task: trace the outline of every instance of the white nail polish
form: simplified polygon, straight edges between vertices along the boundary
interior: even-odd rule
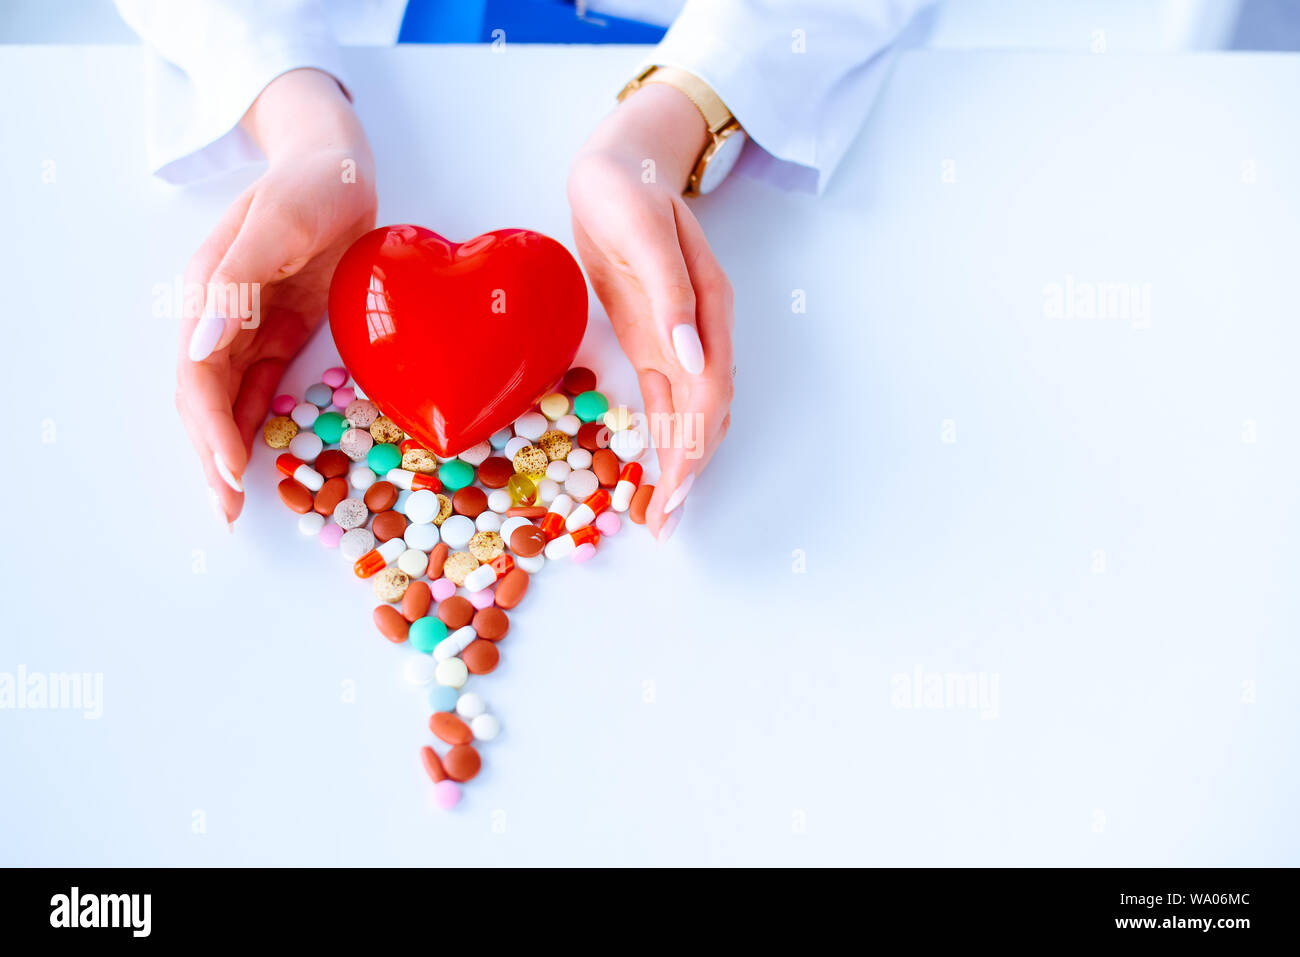
[[[695,473],[689,473],[670,497],[664,509],[664,514],[668,515],[680,506],[693,485],[695,478]]]
[[[214,453],[213,457],[215,467],[222,480],[235,491],[241,493],[243,492],[242,486],[238,480],[229,469],[222,458],[219,453]]]
[[[671,536],[680,522],[684,512],[684,508],[670,515],[661,529],[657,538],[659,544],[665,543]]]
[[[197,362],[206,359],[213,351],[219,342],[224,330],[225,323],[224,319],[214,314],[205,314],[199,320],[193,331],[188,350],[188,355],[191,361]]]
[[[686,323],[682,323],[675,326],[672,330],[671,336],[675,352],[680,363],[687,372],[693,375],[697,375],[703,372],[705,361],[701,342],[694,326]]]

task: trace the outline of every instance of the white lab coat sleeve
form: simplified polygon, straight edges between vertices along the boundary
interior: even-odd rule
[[[114,0],[123,19],[146,42],[148,61],[146,74],[149,121],[149,164],[153,174],[171,183],[188,182],[262,159],[259,149],[238,123],[261,91],[276,77],[293,69],[311,67],[332,74],[347,89],[338,46],[316,1],[304,0]]]
[[[688,0],[666,35],[644,63],[682,67],[707,82],[728,106],[751,138],[736,169],[788,188],[820,193],[857,134],[888,73],[893,45],[919,11],[934,0]]]

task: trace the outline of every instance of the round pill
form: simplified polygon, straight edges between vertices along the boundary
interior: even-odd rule
[[[434,647],[447,636],[447,626],[437,617],[425,616],[410,623],[408,634],[408,638],[412,647],[421,652],[432,653]]]
[[[345,408],[344,413],[349,423],[355,427],[368,429],[379,417],[378,407],[367,399],[356,399]]]
[[[299,432],[289,443],[288,449],[291,454],[304,462],[312,462],[321,452],[323,448],[323,441],[313,432]]]
[[[478,774],[481,767],[481,759],[477,751],[470,744],[453,746],[443,759],[443,765],[449,778],[453,781],[462,783],[470,780]],[[446,664],[460,659],[449,659]]]
[[[461,789],[455,781],[449,779],[435,783],[433,790],[435,803],[443,810],[449,810],[454,807],[460,802],[462,795]]]
[[[514,473],[514,468],[511,460],[500,456],[492,456],[485,459],[478,469],[477,477],[484,487],[491,489],[500,489],[504,487],[509,479]]]
[[[333,444],[338,443],[347,426],[347,420],[339,413],[330,411],[322,413],[317,417],[313,426],[315,433],[327,444]]]
[[[393,642],[401,642],[406,640],[410,623],[394,608],[387,604],[381,604],[373,610],[373,620],[377,628],[384,637]]]
[[[263,435],[265,443],[273,449],[284,449],[288,447],[291,441],[298,433],[299,427],[292,419],[286,416],[276,416],[268,420],[264,428]]]
[[[388,510],[376,514],[371,524],[371,530],[376,540],[381,543],[398,538],[404,538],[408,526],[406,517],[395,510]]]
[[[349,484],[357,491],[365,492],[377,481],[377,477],[365,463],[357,463],[350,468],[348,474]]]
[[[612,433],[621,430],[629,428],[633,421],[633,415],[627,406],[621,405],[609,409],[602,415],[600,420]]]
[[[478,610],[493,606],[495,601],[495,591],[494,587],[488,587],[469,594],[468,599],[473,607]]]
[[[345,529],[353,529],[363,526],[369,518],[369,512],[360,498],[346,498],[336,504],[332,516],[336,524]]]
[[[560,483],[564,482],[573,469],[566,461],[552,461],[548,466],[545,474],[548,479]]]
[[[440,539],[438,527],[431,524],[411,524],[406,527],[402,534],[409,548],[428,553],[436,546]]]
[[[569,398],[562,393],[557,392],[549,394],[542,399],[539,405],[541,413],[549,420],[553,422],[569,412]]]
[[[574,414],[585,423],[591,423],[601,418],[609,407],[608,399],[601,393],[590,389],[575,396],[573,406]]]
[[[320,414],[320,408],[309,402],[303,402],[295,406],[290,415],[294,422],[300,427],[305,429],[313,426]]]
[[[510,550],[521,557],[529,557],[541,553],[547,542],[546,535],[536,526],[530,523],[516,529],[512,534],[510,540]]]
[[[545,451],[539,447],[530,445],[519,450],[514,456],[512,461],[516,473],[527,476],[543,475],[550,461]]]
[[[547,455],[549,462],[563,461],[572,449],[573,443],[569,436],[558,430],[552,429],[545,432],[538,441],[538,445]]]
[[[451,459],[441,465],[438,470],[438,477],[445,489],[454,492],[471,484],[474,478],[474,468],[467,463],[458,459]]]
[[[318,535],[325,525],[325,518],[320,514],[314,511],[301,514],[298,525],[300,532],[304,535]]]
[[[435,581],[442,577],[445,560],[449,553],[449,546],[443,542],[438,542],[429,550],[429,564],[426,574],[430,581]],[[435,597],[442,601],[442,597],[438,597],[435,589]]]
[[[397,567],[410,578],[414,579],[422,577],[426,572],[428,564],[428,555],[423,551],[413,548],[409,548],[398,557]]]
[[[450,497],[442,493],[438,493],[438,499],[440,503],[440,508],[438,514],[433,520],[433,524],[440,527],[444,523],[446,519],[452,515],[453,507]]]
[[[476,531],[467,544],[469,552],[481,563],[489,563],[502,554],[505,549],[505,542],[497,531]]]
[[[566,414],[555,421],[555,428],[568,436],[572,439],[576,437],[580,430],[582,425],[581,421],[575,416],[571,414]]]
[[[529,412],[519,417],[514,424],[514,433],[535,442],[548,429],[548,421],[545,415],[534,412]]]
[[[430,656],[422,655],[413,655],[408,658],[403,668],[404,676],[409,683],[418,686],[425,686],[433,683],[436,664]],[[389,606],[380,606],[386,608]]]
[[[469,574],[479,567],[479,562],[473,555],[466,551],[457,551],[449,555],[444,563],[443,574],[458,586],[463,586]]]
[[[433,598],[439,601],[444,601],[455,595],[457,586],[450,579],[444,578],[438,578],[432,582],[431,589]]]
[[[460,658],[450,657],[438,663],[435,674],[435,680],[441,685],[456,689],[462,688],[468,678],[468,671],[465,664]]]
[[[354,389],[350,387],[344,386],[334,389],[332,396],[332,407],[339,409],[346,409],[356,398],[356,393]]]
[[[489,442],[494,451],[503,449],[512,436],[512,431],[507,427],[496,432],[490,437]]]
[[[439,685],[429,691],[428,702],[431,712],[448,712],[453,711],[459,696],[456,689],[441,685]],[[434,664],[435,680],[437,664]],[[431,657],[424,660],[434,661]]]
[[[540,572],[544,566],[546,561],[544,554],[540,554],[532,557],[518,557],[515,567],[530,575]]]
[[[581,427],[576,437],[577,444],[584,449],[593,452],[608,445],[610,432],[602,423],[590,422]]]
[[[557,496],[561,492],[562,484],[549,479],[543,479],[537,483],[536,503],[543,505],[549,505]]]
[[[471,518],[475,518],[487,508],[487,495],[483,490],[471,485],[457,490],[452,497],[453,509],[455,513]]]
[[[385,475],[392,469],[400,467],[402,455],[397,446],[390,443],[381,443],[373,446],[366,455],[366,462],[372,471],[381,476]]]
[[[325,479],[346,476],[351,468],[351,462],[344,453],[337,449],[328,449],[321,452],[314,461],[313,466]]]
[[[375,537],[369,529],[363,528],[353,528],[342,533],[338,545],[341,554],[346,561],[354,562],[375,547]],[[335,525],[331,527],[341,527]]]
[[[486,712],[486,705],[481,696],[473,692],[460,694],[455,709],[457,714],[466,720],[470,720]]]
[[[469,673],[480,675],[491,673],[498,665],[500,658],[500,653],[495,643],[479,638],[469,644],[461,653],[461,657]]]
[[[376,513],[385,511],[392,508],[397,501],[398,489],[391,483],[381,480],[377,480],[367,488],[363,498],[364,503],[371,511]]]
[[[617,483],[621,465],[616,454],[609,449],[600,449],[593,453],[591,470],[596,476],[601,487],[611,488]]]
[[[402,450],[401,467],[409,471],[425,474],[435,474],[440,466],[437,459],[430,451],[417,447]]]
[[[614,452],[621,461],[626,462],[635,461],[641,457],[646,447],[646,438],[639,429],[625,429],[613,433],[610,439],[610,450]]]
[[[271,405],[271,411],[277,416],[285,416],[289,415],[297,404],[297,400],[294,396],[287,394],[280,394],[273,399]]]
[[[385,416],[381,415],[370,424],[369,429],[374,440],[378,444],[391,444],[395,445],[403,440],[405,433],[393,420]]]
[[[532,444],[530,440],[517,436],[510,440],[502,451],[504,456],[512,461],[518,452]]]
[[[480,532],[487,531],[499,531],[502,523],[501,515],[491,510],[484,510],[475,519],[475,526]]]
[[[307,488],[291,478],[285,478],[277,485],[277,490],[283,503],[292,510],[301,514],[312,511],[313,495]]]
[[[566,480],[564,486],[565,491],[577,502],[582,502],[599,488],[600,482],[595,473],[587,469],[576,469]]]
[[[645,484],[641,484],[633,495],[628,510],[628,517],[631,522],[642,525],[646,524],[646,512],[656,486]]]
[[[576,563],[583,563],[595,557],[596,553],[596,546],[588,541],[576,547],[572,554],[572,560]]]
[[[432,593],[429,584],[424,581],[412,581],[401,601],[401,614],[409,623],[427,615],[432,602]]]
[[[340,366],[328,368],[322,375],[321,382],[332,389],[336,389],[342,386],[347,382],[348,374],[346,368]]]
[[[496,717],[488,713],[483,713],[473,717],[470,722],[470,726],[473,738],[482,741],[489,741],[497,737],[500,731],[500,724]]]
[[[319,536],[319,541],[322,546],[328,548],[335,548],[339,547],[341,539],[345,533],[343,529],[332,523],[328,523],[321,530]]]
[[[446,743],[454,745],[461,745],[468,744],[473,740],[473,736],[468,725],[456,714],[448,711],[437,711],[431,717],[429,723],[430,730],[440,739]]]
[[[507,610],[514,608],[524,596],[528,588],[529,578],[527,573],[516,567],[498,581],[495,594],[496,605]]]
[[[607,510],[598,515],[594,523],[598,531],[603,535],[615,535],[621,528],[621,520],[617,512],[611,510]]]
[[[339,440],[341,450],[351,461],[360,462],[367,459],[368,454],[373,447],[374,441],[368,430],[352,427],[344,431]]]
[[[588,450],[580,448],[575,448],[569,455],[566,460],[566,464],[570,466],[571,471],[576,470],[587,469],[591,466],[593,459],[592,453]]]
[[[374,593],[379,600],[390,603],[395,603],[401,600],[410,582],[410,577],[396,565],[391,565],[376,573],[371,580]]]
[[[478,467],[492,454],[492,448],[491,443],[485,440],[460,453],[457,457],[472,466]]]
[[[486,607],[475,612],[472,621],[472,625],[479,638],[491,641],[499,641],[508,633],[509,623],[508,617],[505,612],[498,607]]]
[[[451,630],[456,630],[470,624],[474,616],[474,609],[466,598],[459,596],[453,596],[439,603],[436,616]]]
[[[562,388],[570,395],[576,395],[594,390],[597,384],[596,374],[590,369],[585,367],[572,367],[565,375],[562,382]]]
[[[440,512],[441,504],[437,494],[427,489],[421,489],[411,493],[406,502],[406,515],[413,524],[431,524]]]
[[[530,526],[534,523],[523,517],[511,517],[504,520],[499,531],[506,542],[510,542],[512,537],[516,530],[522,527]]]
[[[314,384],[306,389],[304,396],[307,402],[321,409],[327,408],[332,403],[333,387],[322,382]]]
[[[445,520],[440,527],[441,538],[451,549],[456,550],[465,548],[476,531],[473,521],[462,515],[453,515]]]
[[[316,493],[313,504],[313,510],[323,516],[331,516],[340,502],[347,498],[349,489],[346,480],[340,477],[333,477],[324,482],[320,490]]]

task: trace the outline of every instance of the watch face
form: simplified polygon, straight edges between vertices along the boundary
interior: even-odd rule
[[[709,193],[723,181],[733,168],[743,149],[746,139],[744,132],[737,130],[719,143],[709,157],[700,179],[698,191],[701,195]]]

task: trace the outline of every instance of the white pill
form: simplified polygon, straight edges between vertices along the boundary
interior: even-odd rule
[[[489,442],[492,448],[496,450],[502,450],[512,437],[512,431],[508,428],[497,431],[490,437]]]
[[[545,505],[550,503],[560,491],[561,487],[559,483],[548,478],[540,481],[536,487],[536,499],[538,503]]]
[[[497,578],[497,571],[491,564],[481,564],[464,578],[464,588],[471,594],[475,594],[494,584]]]
[[[428,556],[424,551],[413,548],[409,548],[398,557],[397,564],[398,569],[412,578],[421,578],[425,573],[428,566]]]
[[[397,499],[393,506],[393,510],[405,515],[408,501],[413,493],[409,490],[399,490]]]
[[[403,534],[405,542],[409,548],[427,552],[431,551],[440,539],[438,527],[430,523],[408,525]]]
[[[592,454],[588,450],[580,448],[573,448],[566,459],[567,464],[574,470],[580,470],[589,468],[592,463]]]
[[[548,421],[542,413],[530,412],[518,418],[513,425],[516,436],[523,437],[531,441],[537,441],[548,428]]]
[[[531,442],[527,438],[521,437],[515,437],[508,442],[503,451],[504,457],[513,460],[514,456],[521,450],[530,446]]]
[[[633,429],[625,429],[613,433],[610,439],[609,448],[624,462],[636,461],[643,453],[645,449],[645,438],[639,430]]]
[[[299,531],[304,535],[309,536],[318,534],[325,524],[325,520],[323,516],[313,511],[301,515],[298,524]]]
[[[487,741],[494,739],[500,733],[500,723],[492,714],[484,713],[471,719],[470,728],[476,740]]]
[[[580,430],[582,423],[574,414],[566,414],[555,421],[555,428],[571,437],[575,437]]]
[[[499,532],[503,539],[508,545],[513,534],[518,528],[534,524],[526,518],[516,516],[507,519],[502,524]]]
[[[577,548],[570,534],[563,534],[546,544],[544,554],[547,559],[554,561],[569,557]]]
[[[478,531],[499,531],[502,523],[501,516],[495,512],[490,510],[484,510],[475,518],[475,525]]]
[[[440,527],[441,538],[452,550],[464,549],[476,532],[474,522],[464,515],[454,515],[447,518]]]
[[[564,484],[565,491],[577,502],[582,502],[599,488],[599,481],[595,473],[586,468],[574,470],[566,480]]]
[[[425,524],[432,523],[439,513],[441,505],[436,493],[427,489],[421,489],[411,493],[405,504],[407,517],[413,524]]]
[[[548,464],[546,472],[546,477],[556,482],[563,482],[572,471],[572,467],[565,461],[553,461]]]
[[[295,406],[291,413],[291,417],[296,424],[305,429],[310,428],[313,426],[320,413],[320,409],[312,403],[304,402]]]
[[[442,661],[457,656],[478,637],[472,626],[467,625],[454,631],[436,645],[433,652],[434,660]]]
[[[373,534],[369,529],[358,527],[344,532],[339,541],[339,550],[344,559],[350,562],[356,561],[375,547],[375,540]]]
[[[487,500],[489,509],[494,512],[504,514],[514,504],[509,492],[504,489],[499,489],[491,492],[488,496]]]
[[[492,447],[489,441],[485,440],[465,451],[460,453],[457,457],[462,460],[475,467],[479,466],[492,452]]]
[[[434,680],[437,664],[429,655],[419,654],[409,658],[404,666],[404,676],[409,683],[419,686],[428,685]]]
[[[301,431],[291,441],[288,448],[289,453],[310,465],[323,449],[323,440],[313,431]]]
[[[515,556],[515,563],[516,567],[531,575],[535,574],[541,571],[545,564],[546,560],[544,554],[540,554],[530,557]]]
[[[486,712],[486,705],[481,696],[476,693],[470,692],[459,695],[455,708],[457,713],[463,718],[472,719]]]
[[[456,689],[462,688],[468,678],[468,671],[463,661],[457,656],[440,661],[435,667],[435,679],[438,684]]]
[[[349,471],[349,483],[353,489],[360,491],[366,491],[378,478],[365,462],[352,465]]]

